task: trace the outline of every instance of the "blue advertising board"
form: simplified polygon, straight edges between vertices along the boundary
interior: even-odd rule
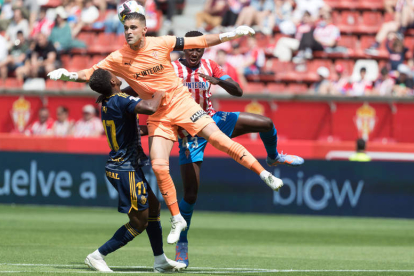
[[[256,174],[242,167],[231,159],[223,158],[207,158],[202,166],[201,183],[197,205],[197,210],[206,210],[240,212],[252,212],[298,214],[391,217],[399,217],[414,218],[414,162],[374,162],[364,163],[341,161],[308,161],[299,168],[282,166],[268,169],[285,182],[280,192],[274,192],[265,185]],[[104,167],[107,156],[101,155],[8,152],[0,152],[0,203],[94,206],[117,207],[117,193],[106,179]],[[178,191],[178,199],[182,197],[182,184],[177,157],[172,157],[170,161],[171,169],[170,171]],[[155,177],[150,167],[144,168],[146,177],[158,198],[162,201],[162,197],[158,191]]]

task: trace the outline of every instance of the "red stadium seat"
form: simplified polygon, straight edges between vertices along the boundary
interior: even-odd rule
[[[50,0],[43,6],[50,8],[55,8],[61,5],[62,5],[62,1],[60,0]]]
[[[62,55],[60,58],[62,63],[62,67],[64,68],[68,68],[70,65],[71,57],[68,55]]]
[[[116,50],[117,50],[117,46],[118,47],[116,43],[117,39],[116,35],[111,33],[99,33],[97,38],[94,42],[88,49],[89,52],[97,54],[107,54]]]
[[[89,56],[83,55],[75,55],[70,61],[67,68],[65,68],[69,71],[78,71],[84,69],[89,68]]]
[[[265,92],[265,85],[262,83],[253,83],[249,82],[251,83],[247,83],[246,87],[243,89],[246,93],[255,94],[261,94]]]
[[[367,56],[364,51],[366,49],[370,47],[375,41],[375,37],[373,36],[362,36],[360,40],[360,55],[361,53],[362,57]],[[379,54],[376,56],[379,58],[388,58],[388,52],[385,47],[385,42],[383,43],[381,43],[381,45],[379,49]]]
[[[357,3],[358,9],[363,9],[376,10],[380,10],[384,9],[384,1],[382,0],[362,0],[364,1],[358,0],[352,0]]]
[[[77,90],[81,89],[81,90],[85,89],[86,84],[85,83],[71,82],[67,82],[66,85],[66,90]]]
[[[96,64],[97,64],[101,61],[105,59],[108,56],[104,55],[95,55],[90,59],[89,66],[87,67],[91,67]]]
[[[367,11],[363,13],[362,18],[362,24],[358,30],[362,33],[370,33],[375,34],[379,29],[383,20],[380,12]]]
[[[344,74],[348,75],[352,75],[353,69],[355,62],[354,60],[343,60],[339,59],[335,61],[335,66],[340,65],[342,66],[344,70]]]
[[[307,66],[307,71],[310,72],[316,73],[317,69],[322,66],[326,67],[327,69],[331,71],[332,69],[332,61],[329,59],[320,60],[322,59],[314,59],[316,60],[312,60],[308,61]]]
[[[270,83],[267,85],[267,89],[269,93],[277,94],[284,93],[285,93],[287,89],[286,90],[286,85],[283,83]]]
[[[58,91],[64,89],[65,82],[61,81],[56,81],[48,79],[46,81],[46,90],[51,90]]]
[[[394,21],[394,14],[389,13],[385,13],[384,16],[384,22],[387,22]]]
[[[298,83],[289,83],[287,87],[287,91],[290,93],[299,94],[303,94],[307,93],[308,89],[307,85],[306,84]]]
[[[22,88],[23,84],[24,83],[19,82],[16,78],[7,78],[5,82],[4,83],[3,87],[7,89],[11,89]],[[0,83],[2,83],[1,80]]]
[[[96,43],[96,37],[95,33],[91,32],[81,32],[77,37],[77,39],[82,40],[87,46],[88,47],[93,44]]]
[[[359,12],[355,11],[343,11],[341,14],[341,22],[338,27],[342,31],[340,32],[351,33],[356,32],[360,23],[360,16]]]

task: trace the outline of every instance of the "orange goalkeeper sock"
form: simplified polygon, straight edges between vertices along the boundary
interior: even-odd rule
[[[233,141],[221,131],[216,131],[209,137],[208,142],[216,148],[223,152],[227,153],[231,157],[240,164],[249,169],[253,171],[258,175],[265,170],[260,164],[255,157],[248,152],[245,147],[238,143]]]
[[[152,167],[158,183],[158,186],[166,204],[170,211],[172,216],[180,214],[179,207],[177,201],[176,190],[172,179],[169,173],[169,161],[162,159],[155,159],[151,161]]]

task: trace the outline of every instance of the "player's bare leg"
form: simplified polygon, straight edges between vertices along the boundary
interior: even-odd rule
[[[234,129],[232,136],[232,138],[245,134],[252,133],[260,133],[260,137],[262,140],[268,155],[266,159],[268,166],[275,166],[281,164],[285,164],[291,166],[301,166],[304,162],[303,158],[295,155],[288,155],[283,153],[279,154],[277,150],[277,132],[271,119],[267,117],[261,115],[244,112],[240,112],[240,114]]]
[[[160,222],[160,215],[161,205],[157,198],[154,194],[150,188],[148,194],[149,213],[148,216],[148,225],[146,229],[150,241],[154,256],[154,271],[164,273],[179,271],[186,267],[184,264],[174,261],[166,257],[163,250],[162,234],[162,230]]]
[[[215,123],[210,123],[200,131],[197,135],[202,137],[207,140],[210,144],[219,150],[226,153],[234,159],[235,161],[259,175],[262,180],[272,189],[277,192],[283,185],[282,180],[273,176],[270,172],[266,171],[254,157],[243,146],[238,143],[233,141],[220,130]]]
[[[171,140],[158,136],[149,137],[150,156],[152,167],[158,183],[159,188],[168,207],[172,216],[171,220],[172,226],[170,233],[167,238],[167,242],[170,244],[176,243],[179,239],[181,231],[185,229],[187,225],[183,217],[181,216],[178,205],[175,187],[169,172],[169,158],[174,142]]]
[[[109,268],[104,259],[106,255],[113,252],[121,247],[125,245],[132,240],[146,229],[148,221],[148,209],[141,211],[132,209],[128,214],[129,222],[117,230],[113,237],[98,249],[93,252],[86,257],[85,262],[86,265],[95,270],[103,272],[111,272],[113,271]]]
[[[181,232],[180,239],[177,244],[176,249],[176,253],[175,260],[186,265],[187,268],[189,264],[188,249],[188,244],[187,235],[190,227],[192,214],[193,209],[197,199],[199,184],[200,186],[200,172],[202,161],[199,162],[184,164],[180,166],[182,181],[183,179],[184,194],[184,198],[179,204],[182,216],[184,217],[187,223],[187,229]]]

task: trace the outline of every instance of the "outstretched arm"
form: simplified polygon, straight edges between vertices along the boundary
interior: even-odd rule
[[[62,68],[54,70],[47,75],[51,80],[55,80],[55,81],[59,80],[77,82],[88,82],[89,78],[87,77],[86,70],[82,70],[77,72],[70,72],[63,68]]]
[[[247,26],[239,26],[234,30],[229,32],[218,34],[209,34],[197,37],[185,37],[183,42],[182,49],[206,48],[217,45],[224,42],[229,41],[248,35],[252,36],[256,33],[253,29]],[[176,48],[180,46],[176,45]],[[181,49],[176,49],[179,50]]]
[[[159,92],[157,92],[153,94],[153,98],[149,100],[141,100],[135,107],[134,111],[139,114],[143,114],[150,115],[154,114],[157,110],[160,104],[162,99],[165,95],[165,91],[161,92],[157,91]]]
[[[203,78],[210,82],[211,84],[218,85],[227,91],[230,95],[238,97],[240,97],[243,95],[243,91],[237,82],[230,78],[228,78],[225,80],[200,73],[198,75]]]

